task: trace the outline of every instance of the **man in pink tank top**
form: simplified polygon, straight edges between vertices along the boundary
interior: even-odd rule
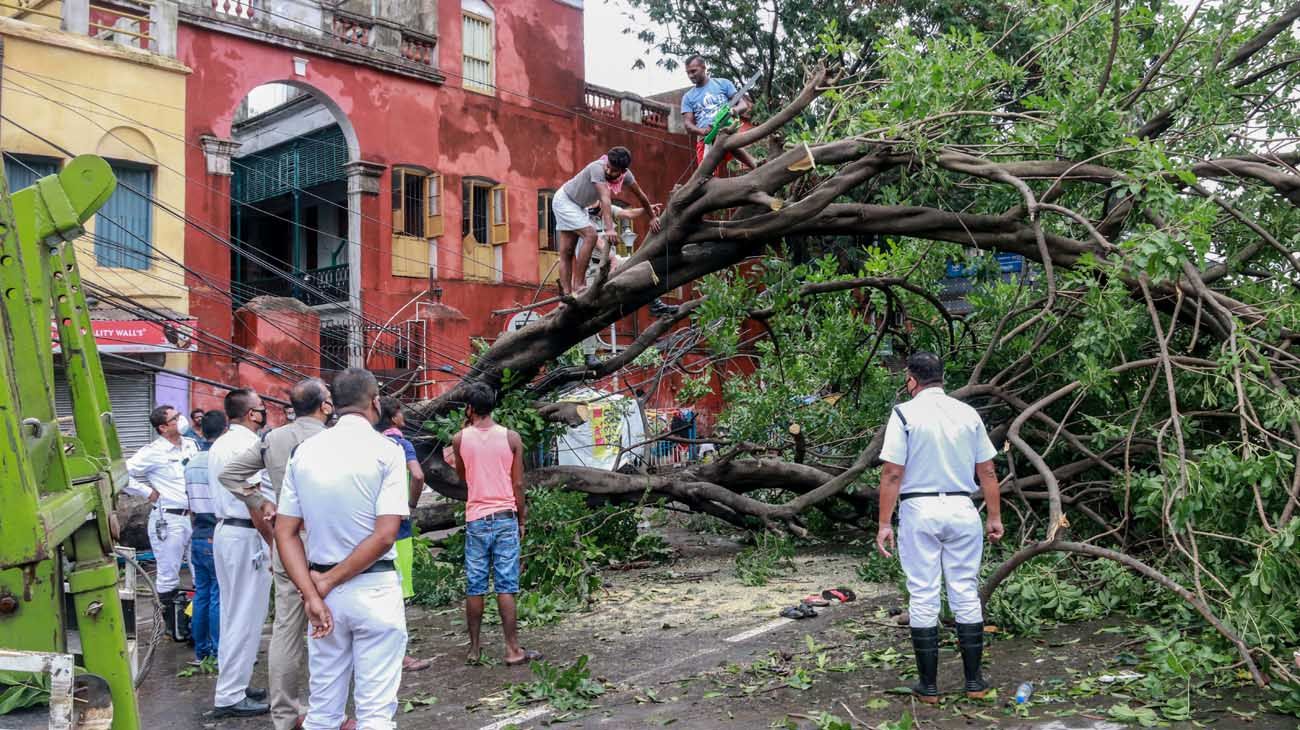
[[[475,383],[466,394],[468,426],[454,436],[452,444],[457,472],[467,486],[465,559],[467,580],[466,616],[470,639],[468,659],[473,662],[481,660],[480,627],[490,575],[496,592],[506,646],[505,665],[514,666],[542,659],[540,652],[521,649],[518,639],[515,596],[518,592],[521,554],[527,511],[523,486],[523,444],[519,435],[494,422],[491,415],[495,405],[495,393],[485,385]]]

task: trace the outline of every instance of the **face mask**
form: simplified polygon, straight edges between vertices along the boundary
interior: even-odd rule
[[[188,419],[184,414],[179,414],[176,423],[179,432],[184,433],[190,426]]]

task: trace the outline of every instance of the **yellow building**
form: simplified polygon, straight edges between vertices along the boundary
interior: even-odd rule
[[[84,280],[140,302],[141,308],[110,301],[91,302],[101,351],[118,352],[140,363],[187,371],[189,338],[162,342],[157,336],[177,330],[164,322],[184,319],[190,302],[182,265],[185,259],[185,91],[188,68],[164,54],[134,46],[159,49],[158,35],[168,33],[174,47],[175,24],[144,21],[113,22],[83,0],[25,4],[28,11],[9,11],[11,17],[0,17],[0,39],[3,43],[0,137],[6,179],[13,190],[31,185],[37,178],[57,172],[73,155],[91,153],[107,158],[119,179],[117,190],[102,210],[87,223],[87,233],[74,243]],[[184,409],[189,389],[182,379],[156,374],[147,367],[128,368],[109,377],[110,393],[125,446],[136,446],[152,437],[147,411],[160,402]],[[65,27],[74,27],[78,8],[86,31],[99,37],[58,29],[49,15],[63,14]],[[104,365],[122,365],[120,358],[107,358]]]

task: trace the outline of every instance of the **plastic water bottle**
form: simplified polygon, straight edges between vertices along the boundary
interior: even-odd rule
[[[1030,682],[1022,682],[1017,688],[1014,697],[1015,704],[1019,705],[1027,703],[1032,695],[1034,690],[1034,685]]]

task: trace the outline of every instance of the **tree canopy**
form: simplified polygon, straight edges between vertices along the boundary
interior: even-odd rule
[[[1021,563],[1045,552],[1060,551],[1112,560],[1178,595],[1236,648],[1252,677],[1298,683],[1280,652],[1300,642],[1300,562],[1293,544],[1300,535],[1300,225],[1296,143],[1300,2],[1179,3],[1046,1],[1013,4],[977,23],[928,25],[893,21],[851,31],[826,21],[814,37],[784,30],[783,73],[808,60],[803,82],[751,130],[724,133],[694,175],[672,194],[658,232],[618,270],[603,269],[594,285],[486,350],[468,379],[509,386],[521,401],[546,400],[567,384],[618,372],[671,332],[687,327],[712,346],[718,367],[742,353],[755,364],[751,372],[727,377],[719,459],[660,473],[619,474],[575,467],[537,468],[529,480],[622,500],[652,494],[740,525],[803,532],[819,520],[873,529],[878,457],[885,419],[898,394],[897,359],[916,349],[934,350],[947,361],[949,392],[979,408],[1003,454],[997,459],[1007,511],[1016,515],[1018,551],[992,573],[986,596]],[[664,293],[688,284],[695,293],[675,317],[661,319],[630,348],[594,370],[558,361],[577,342]],[[806,235],[860,241],[854,256],[792,261],[785,244]],[[747,175],[712,177],[725,151],[767,142],[764,163]],[[703,34],[701,13],[738,12],[701,4],[638,1]],[[961,269],[967,313],[949,311],[942,282],[948,265]],[[735,43],[737,69],[765,51],[736,27],[710,43]],[[456,389],[415,409],[435,425],[459,403]],[[453,473],[443,465],[428,470],[430,483],[445,494],[464,494]],[[1023,276],[1002,276],[992,255],[1018,253],[1030,263]],[[813,14],[813,4],[790,2],[778,8]],[[681,36],[671,42],[703,46],[705,35]]]

